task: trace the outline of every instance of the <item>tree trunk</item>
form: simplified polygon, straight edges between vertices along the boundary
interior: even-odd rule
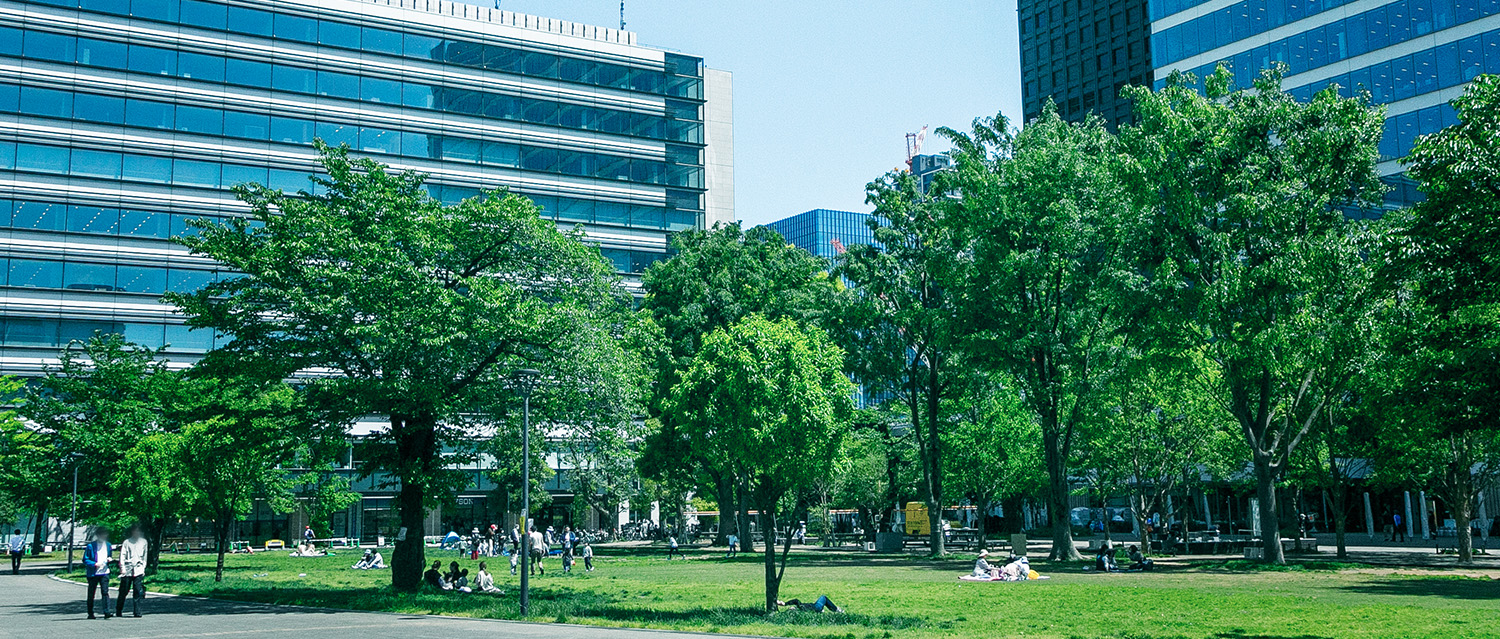
[[[731,478],[726,475],[719,475],[716,479],[716,487],[719,504],[719,526],[712,543],[715,546],[727,546],[728,542],[727,538],[734,528],[736,507]]]
[[[142,526],[145,528],[148,544],[146,574],[153,575],[157,573],[159,569],[161,549],[164,541],[167,524],[167,520],[158,518],[149,520]]]
[[[1278,564],[1286,564],[1280,541],[1278,508],[1276,498],[1276,472],[1267,456],[1256,452],[1253,457],[1257,484],[1257,491],[1260,502],[1260,522],[1265,563]]]
[[[223,578],[225,560],[228,544],[228,537],[231,518],[222,514],[215,520],[214,525],[217,559],[216,558],[215,582],[222,582]]]
[[[1347,491],[1342,485],[1331,491],[1334,508],[1334,520],[1337,554],[1337,558],[1346,560],[1347,556],[1346,534],[1347,528],[1347,513],[1346,509]]]
[[[391,570],[392,586],[399,591],[415,591],[420,588],[425,562],[424,526],[426,516],[427,482],[435,464],[443,462],[436,458],[436,419],[431,414],[407,417],[392,415],[392,427],[396,434],[397,450],[397,468],[402,469],[399,492],[397,498],[400,526],[406,533],[404,540],[398,538],[393,547]],[[529,490],[529,486],[522,486],[520,490]]]
[[[1471,506],[1473,499],[1467,498],[1451,501],[1455,522],[1457,537],[1458,563],[1463,564],[1473,564],[1473,544],[1471,524],[1472,519]]]
[[[988,545],[987,534],[987,514],[990,508],[992,501],[989,497],[985,497],[978,501],[977,523],[976,527],[981,549],[987,549]]]
[[[776,569],[775,535],[776,531],[776,518],[774,512],[774,506],[769,507],[761,506],[759,514],[762,529],[765,536],[764,568],[765,572],[765,611],[771,613],[777,611],[777,602],[779,595],[779,581]]]
[[[925,461],[924,479],[926,486],[929,529],[931,556],[940,557],[946,555],[946,542],[942,528],[943,517],[942,472],[938,419],[940,403],[939,375],[936,362],[938,358],[934,357],[928,369],[929,376],[928,383],[923,393],[927,406],[927,434],[923,453]],[[921,427],[917,420],[918,412],[913,406],[913,427]]]
[[[751,530],[749,510],[751,506],[748,489],[743,480],[738,480],[736,489],[738,509],[736,515],[738,521],[737,526],[740,531],[740,548],[742,552],[755,552],[755,547]]]
[[[1048,473],[1049,487],[1049,517],[1051,521],[1053,546],[1048,559],[1055,561],[1080,561],[1084,559],[1076,549],[1072,532],[1069,498],[1071,490],[1067,474],[1066,465],[1061,448],[1061,439],[1054,419],[1052,425],[1043,424],[1044,455]]]
[[[46,524],[48,517],[49,503],[45,500],[40,500],[35,507],[35,519],[33,529],[33,535],[32,552],[33,556],[42,554],[46,533]]]

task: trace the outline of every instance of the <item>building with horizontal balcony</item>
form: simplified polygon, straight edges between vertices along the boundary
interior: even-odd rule
[[[1019,0],[1017,5],[1021,67],[1023,118],[1029,121],[1039,116],[1045,103],[1052,99],[1062,119],[1079,122],[1095,114],[1112,130],[1132,120],[1131,102],[1119,94],[1126,85],[1150,85],[1152,70],[1146,0]]]
[[[168,238],[190,232],[187,220],[242,215],[246,210],[228,189],[252,181],[291,191],[311,188],[306,176],[316,170],[313,138],[348,146],[394,167],[429,173],[431,195],[448,203],[500,186],[531,197],[558,225],[581,225],[633,287],[644,267],[667,254],[669,233],[734,220],[730,74],[705,68],[701,58],[639,45],[634,33],[438,0],[0,0],[0,374],[36,374],[66,344],[99,331],[123,333],[128,340],[165,349],[175,362],[213,348],[215,336],[187,328],[159,298],[166,291],[191,291],[220,276],[214,263],[190,255]]]
[[[1282,86],[1302,101],[1334,83],[1346,97],[1367,90],[1374,103],[1387,108],[1384,136],[1381,141],[1379,172],[1390,188],[1383,209],[1355,213],[1374,216],[1418,201],[1421,196],[1398,161],[1409,153],[1417,137],[1456,123],[1456,114],[1448,102],[1461,93],[1466,83],[1480,73],[1500,73],[1500,1],[1479,0],[1151,0],[1152,51],[1156,86],[1161,87],[1174,70],[1190,71],[1201,78],[1223,63],[1231,70],[1238,88],[1246,88],[1260,71],[1280,61],[1289,67]]]

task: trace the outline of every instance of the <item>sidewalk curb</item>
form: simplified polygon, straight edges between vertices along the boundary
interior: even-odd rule
[[[775,639],[764,636],[661,629],[546,622],[537,622],[503,619],[495,619],[414,613],[403,613],[386,611],[349,609],[220,599],[198,595],[156,592],[147,590],[147,597],[190,599],[218,603],[325,612],[337,612],[404,617],[419,617],[429,619],[495,623],[533,627],[560,627],[584,630],[610,630],[670,635],[712,637],[739,639]],[[53,581],[84,587],[88,584],[60,577],[55,572],[46,574]]]

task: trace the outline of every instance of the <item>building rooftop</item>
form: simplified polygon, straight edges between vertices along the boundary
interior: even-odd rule
[[[425,12],[507,26],[545,32],[560,35],[628,45],[637,45],[635,32],[543,17],[446,0],[357,0],[364,2]]]

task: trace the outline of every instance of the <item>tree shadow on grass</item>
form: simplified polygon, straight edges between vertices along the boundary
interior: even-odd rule
[[[1408,596],[1438,597],[1468,600],[1500,600],[1500,580],[1459,577],[1441,577],[1437,578],[1399,578],[1367,583],[1345,585],[1340,589],[1367,595]]]
[[[847,612],[833,613],[821,613],[798,611],[767,613],[755,607],[729,608],[703,608],[668,611],[626,607],[594,607],[574,609],[566,614],[570,617],[602,619],[611,621],[646,624],[697,625],[716,627],[730,627],[760,624],[813,627],[826,626],[855,626],[872,629],[891,630],[903,630],[927,627],[929,622],[919,617],[891,615],[868,615]]]

